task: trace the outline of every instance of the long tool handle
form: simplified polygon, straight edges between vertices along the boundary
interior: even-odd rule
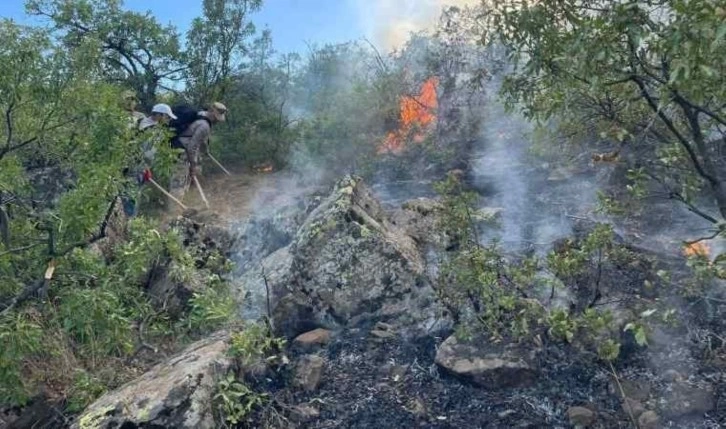
[[[197,176],[192,176],[192,180],[193,180],[202,199],[203,200],[206,207],[208,210],[210,207],[208,201],[200,184],[196,177]]]
[[[212,153],[208,153],[209,158],[218,166],[228,175],[231,176],[231,173],[215,158],[210,154]]]
[[[183,204],[183,203],[168,192],[152,178],[148,178],[148,181],[153,185],[160,191],[176,203],[185,210],[189,208]]]

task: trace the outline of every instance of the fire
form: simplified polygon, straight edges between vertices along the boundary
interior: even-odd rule
[[[709,249],[708,245],[702,242],[697,242],[695,243],[687,244],[683,247],[683,251],[684,255],[688,257],[695,256],[701,256],[708,257],[710,253],[710,249]]]
[[[253,167],[253,170],[258,173],[269,173],[273,171],[273,166],[270,164],[261,164],[263,165],[258,165]]]
[[[425,132],[436,122],[436,109],[438,108],[437,89],[439,81],[437,77],[431,77],[422,85],[420,94],[415,96],[405,96],[401,98],[400,105],[400,124],[399,129],[393,132],[389,133],[378,149],[378,153],[401,153],[405,147],[406,141],[410,138],[417,143],[422,143],[425,137]]]

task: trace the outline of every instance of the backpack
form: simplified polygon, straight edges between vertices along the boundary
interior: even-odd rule
[[[174,132],[174,135],[171,140],[171,146],[174,148],[185,149],[180,139],[192,123],[199,119],[206,119],[211,125],[211,121],[206,117],[199,115],[200,109],[186,105],[172,106],[172,110],[177,119],[173,120],[169,123]]]

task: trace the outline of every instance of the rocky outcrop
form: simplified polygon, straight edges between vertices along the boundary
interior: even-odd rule
[[[73,426],[73,429],[107,429],[125,427],[167,427],[197,429],[215,428],[212,405],[217,376],[225,373],[232,367],[232,360],[226,356],[228,335],[221,332],[192,345],[175,357],[157,365],[142,376],[120,388],[103,396],[86,409]]]
[[[239,236],[235,248],[236,274],[242,274],[253,268],[262,260],[276,251],[289,245],[294,239],[299,228],[313,209],[320,203],[321,197],[317,196],[299,197],[296,202],[281,207],[271,212],[265,212],[255,215],[241,226]]]
[[[538,371],[535,363],[536,351],[516,344],[494,344],[482,339],[467,341],[460,340],[455,336],[451,336],[440,345],[437,351],[435,362],[441,367],[453,375],[483,387],[492,388],[521,386],[531,384],[536,378]]]
[[[290,338],[317,327],[348,327],[383,321],[401,327],[424,329],[437,329],[448,324],[443,308],[437,303],[435,293],[425,273],[423,258],[413,239],[390,222],[389,218],[359,178],[347,177],[338,183],[330,196],[323,200],[310,214],[300,228],[290,246],[275,252],[240,278],[240,291],[257,291],[258,298],[264,292],[264,300],[270,299],[270,309],[276,330],[280,334]]]
[[[429,198],[419,198],[405,202],[400,209],[394,210],[391,216],[391,222],[410,236],[418,243],[425,244],[437,244],[444,243],[445,239],[445,235],[441,231],[439,224],[440,217],[443,207],[440,202]]]

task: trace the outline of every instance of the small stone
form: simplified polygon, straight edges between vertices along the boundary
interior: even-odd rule
[[[316,348],[316,347],[325,345],[329,343],[331,339],[331,331],[324,329],[320,328],[312,331],[307,332],[300,335],[293,340],[293,345],[301,348],[307,350]]]
[[[588,427],[592,425],[595,421],[596,417],[596,413],[589,409],[584,407],[578,406],[570,407],[567,411],[567,415],[570,422],[573,426],[578,427]]]
[[[392,325],[382,322],[378,322],[375,326],[371,332],[371,335],[377,338],[382,339],[390,339],[396,337],[396,334]]]
[[[380,367],[380,372],[382,376],[389,379],[394,382],[398,382],[403,379],[409,367],[406,365],[399,365],[390,363],[384,365]]]
[[[427,413],[427,409],[425,403],[419,398],[414,398],[409,404],[407,409],[410,413],[419,418],[424,417]]]
[[[683,376],[677,371],[673,369],[669,369],[663,373],[663,379],[668,382],[679,382],[684,380]]]
[[[623,409],[626,414],[631,415],[636,419],[642,414],[646,411],[645,406],[641,402],[631,398],[625,398],[622,403]]]
[[[307,391],[313,391],[317,389],[321,381],[324,367],[324,360],[320,356],[312,355],[306,355],[301,358],[296,367],[296,377],[294,382],[297,386],[301,387]]]
[[[658,415],[653,411],[647,411],[642,414],[638,420],[639,428],[642,429],[660,429],[660,420]]]
[[[318,418],[320,414],[318,409],[310,405],[302,404],[293,407],[291,411],[291,416],[292,420],[298,423],[304,423]]]

